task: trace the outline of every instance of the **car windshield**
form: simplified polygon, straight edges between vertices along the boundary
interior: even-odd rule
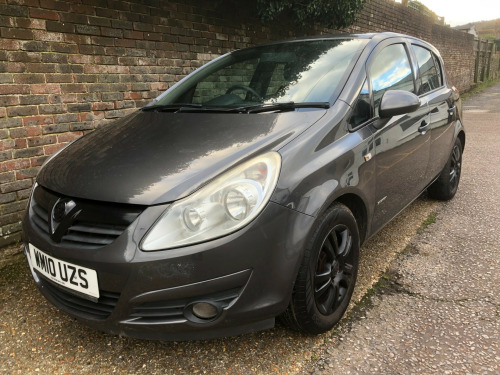
[[[233,108],[288,103],[328,103],[346,74],[353,60],[368,42],[362,39],[325,39],[272,44],[236,51],[208,64],[159,97],[153,104],[157,106],[185,105],[193,108],[198,107]]]

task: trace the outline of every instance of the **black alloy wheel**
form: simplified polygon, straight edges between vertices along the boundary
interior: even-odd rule
[[[450,157],[440,175],[437,179],[428,189],[429,197],[440,200],[448,200],[453,198],[457,192],[460,180],[462,164],[462,159],[463,147],[460,138],[456,138]]]
[[[459,179],[460,181],[461,165],[461,155],[462,153],[460,147],[456,144],[455,144],[452,151],[450,163],[450,170],[449,174],[450,178],[450,190],[456,191],[458,187]]]
[[[290,303],[286,311],[281,316],[282,321],[290,327],[306,333],[316,334],[328,331],[339,321],[345,312],[350,301],[356,280],[358,267],[360,239],[357,223],[352,213],[344,204],[334,203],[318,220],[306,249],[297,277]]]
[[[330,315],[339,307],[346,296],[350,285],[354,283],[353,276],[353,272],[354,252],[351,251],[353,242],[352,235],[349,230],[345,225],[339,224],[333,228],[324,240],[319,253],[317,263],[316,272],[314,276],[314,296],[317,308],[324,315]]]

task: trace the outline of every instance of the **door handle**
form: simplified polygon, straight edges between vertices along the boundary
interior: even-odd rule
[[[421,124],[418,129],[419,132],[423,135],[425,135],[428,129],[429,123],[427,123],[424,119],[421,123]]]

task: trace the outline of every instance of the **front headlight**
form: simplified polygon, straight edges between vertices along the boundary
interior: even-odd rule
[[[206,241],[229,234],[245,226],[259,214],[267,203],[276,185],[281,165],[281,156],[276,152],[270,152],[254,158],[226,172],[190,196],[173,203],[168,208],[147,234],[142,242],[141,249],[149,251],[173,248]]]

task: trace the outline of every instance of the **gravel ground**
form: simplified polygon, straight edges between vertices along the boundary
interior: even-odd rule
[[[469,100],[465,103],[465,123],[467,127],[466,151],[464,155],[461,185],[455,199],[437,206],[437,220],[415,237],[405,251],[396,258],[374,292],[362,302],[365,306],[354,312],[348,324],[343,323],[333,341],[324,345],[314,355],[317,360],[311,362],[306,373],[319,374],[500,374],[500,245],[500,193],[500,83]]]
[[[491,180],[492,172],[482,177],[481,170],[494,167],[491,160],[498,160],[498,130],[492,126],[493,122],[476,122],[472,117],[477,115],[471,111],[467,114],[468,136],[463,179],[456,199],[446,204],[437,203],[424,197],[418,199],[382,231],[363,246],[359,277],[350,312],[335,331],[315,337],[305,336],[278,326],[272,330],[230,338],[197,342],[166,342],[146,341],[107,335],[85,327],[54,308],[36,290],[24,258],[16,247],[3,251],[0,272],[0,373],[24,374],[39,373],[71,373],[226,374],[375,373],[437,373],[494,372],[499,362],[499,258],[493,242],[498,236],[495,218],[500,218],[498,200],[492,192],[499,184]],[[438,222],[417,235],[422,222],[437,211]],[[499,100],[500,85],[482,94]],[[386,288],[371,288],[383,273]],[[488,113],[478,112],[479,118],[487,118]],[[481,218],[479,226],[473,218]],[[480,137],[487,130],[490,136]],[[488,210],[496,204],[497,211]]]

